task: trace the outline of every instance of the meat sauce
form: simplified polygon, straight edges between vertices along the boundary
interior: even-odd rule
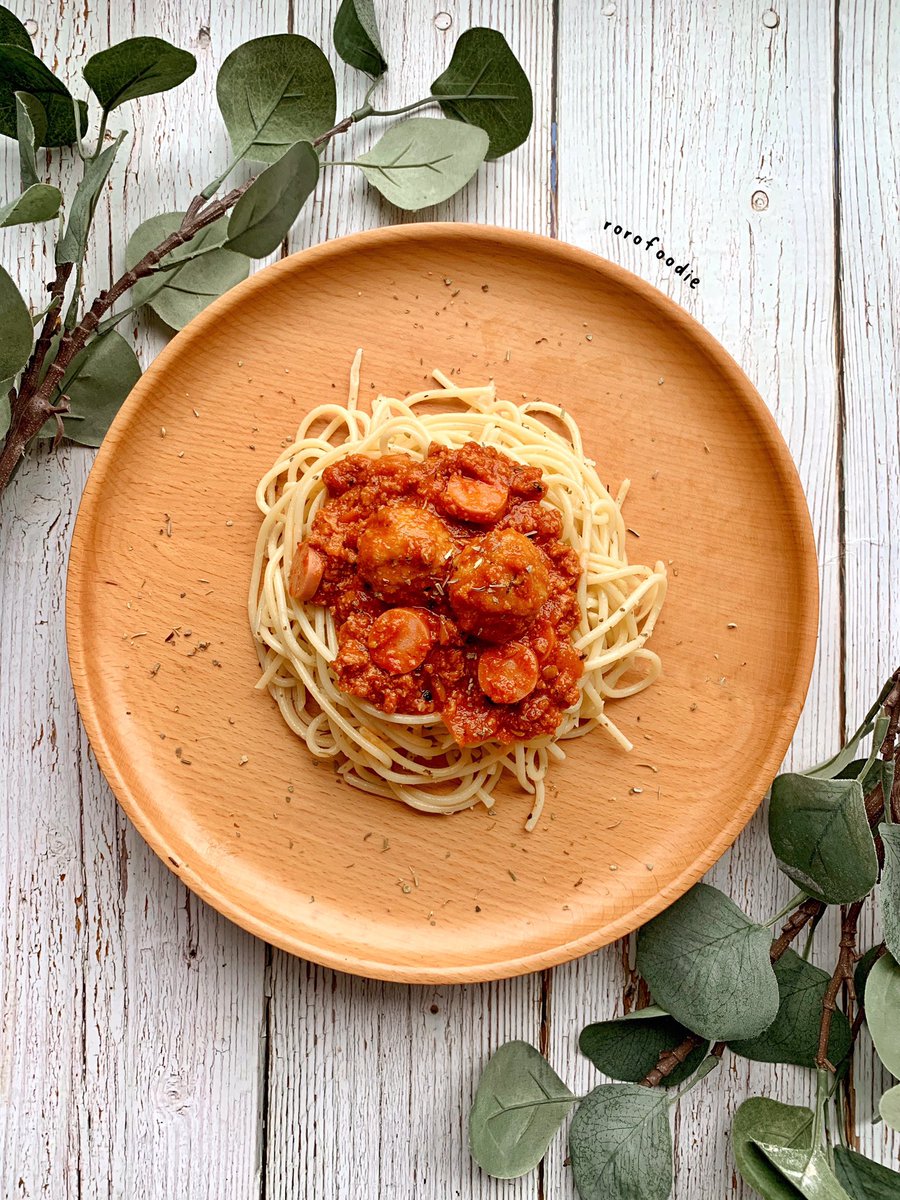
[[[555,732],[564,710],[578,702],[582,662],[568,637],[580,619],[575,590],[582,570],[576,553],[561,541],[562,523],[558,513],[540,504],[545,492],[539,468],[522,466],[495,449],[468,443],[456,451],[432,444],[423,463],[399,452],[374,458],[351,454],[322,473],[329,494],[293,559],[289,590],[295,598],[328,606],[337,623],[339,651],[333,665],[339,688],[390,714],[439,714],[461,746],[491,740],[509,743]]]

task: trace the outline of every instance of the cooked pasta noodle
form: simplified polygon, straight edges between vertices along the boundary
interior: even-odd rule
[[[359,402],[360,351],[353,360],[348,404],[327,403],[312,409],[302,422],[295,438],[258,484],[256,499],[263,516],[254,558],[248,610],[262,672],[257,687],[269,689],[285,720],[318,759],[331,759],[343,781],[363,791],[399,800],[421,811],[451,813],[480,804],[492,807],[494,790],[504,774],[511,774],[532,800],[526,828],[535,826],[543,806],[545,779],[551,762],[565,758],[563,743],[601,726],[622,748],[632,744],[607,714],[608,703],[647,688],[661,673],[660,657],[647,647],[666,595],[666,569],[660,561],[653,568],[627,562],[622,506],[629,486],[626,480],[614,499],[601,483],[593,462],[586,456],[577,422],[562,408],[539,400],[517,403],[496,398],[494,383],[466,388],[433,371],[438,387],[399,399],[379,395],[367,413]],[[579,703],[565,713],[556,734],[513,745],[489,743],[459,746],[437,713],[389,715],[338,688],[329,667],[339,650],[333,617],[325,606],[292,598],[288,583],[293,554],[327,495],[321,472],[349,453],[373,455],[401,451],[421,461],[432,442],[456,449],[473,440],[495,448],[517,462],[541,469],[547,490],[543,503],[556,508],[563,520],[562,540],[578,553],[582,566],[577,595],[581,618],[571,640],[584,659]]]

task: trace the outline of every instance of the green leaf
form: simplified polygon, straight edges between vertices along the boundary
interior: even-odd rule
[[[35,97],[26,92],[15,92],[17,138],[19,143],[21,188],[23,192],[32,186],[41,182],[36,160],[36,147],[40,145],[46,135],[47,121],[43,107]]]
[[[62,201],[61,192],[57,188],[46,184],[38,183],[31,186],[15,200],[0,208],[0,227],[7,227],[22,224],[43,222],[57,217]]]
[[[69,395],[71,412],[63,417],[65,436],[78,444],[94,447],[99,446],[115,415],[141,375],[141,368],[132,348],[119,334],[111,331],[93,340],[74,360],[60,384],[60,393]],[[56,433],[56,421],[52,419],[45,423],[40,432],[39,437],[53,437]]]
[[[303,205],[315,188],[319,173],[319,157],[310,142],[297,142],[275,163],[263,171],[236,204],[229,218],[227,246],[230,250],[255,258],[261,258],[276,250],[289,231]]]
[[[93,55],[84,66],[83,73],[86,81],[105,111],[111,111],[128,101],[175,88],[196,71],[196,59],[192,54],[156,37],[137,37],[124,41]]]
[[[794,1064],[815,1068],[823,1000],[830,978],[828,974],[804,960],[789,948],[773,967],[778,982],[780,1003],[777,1016],[772,1024],[756,1038],[729,1042],[729,1046],[735,1053],[756,1061]],[[837,1066],[844,1058],[850,1047],[850,1027],[846,1016],[837,1010],[833,1016],[828,1048],[828,1059]]]
[[[666,1200],[672,1188],[672,1146],[668,1115],[668,1099],[664,1091],[627,1083],[601,1085],[592,1091],[580,1104],[571,1125],[569,1143],[574,1179],[581,1200]]]
[[[29,358],[33,343],[33,327],[28,308],[9,274],[0,266],[0,379],[13,379]]]
[[[834,1147],[835,1171],[838,1179],[852,1200],[896,1200],[900,1193],[900,1174],[867,1158],[853,1150],[838,1145]]]
[[[885,1124],[896,1131],[900,1131],[900,1083],[891,1088],[883,1094],[879,1103],[879,1113]]]
[[[900,960],[900,825],[895,823],[887,824],[883,823],[878,826],[884,847],[884,864],[878,890],[885,943],[896,960]]]
[[[4,6],[0,6],[0,44],[5,44],[18,46],[30,51],[32,50],[32,40],[26,28],[17,16]]]
[[[341,58],[350,65],[367,73],[374,78],[380,77],[387,69],[387,63],[384,57],[372,0],[342,0],[334,23],[333,34],[334,45]]]
[[[147,305],[170,327],[180,330],[215,299],[248,276],[250,265],[248,258],[223,247],[228,220],[225,216],[202,231],[189,243],[173,252],[161,261],[164,266],[184,261],[168,270],[139,280],[132,289],[132,301],[136,306]],[[145,256],[148,251],[161,244],[168,235],[180,227],[184,212],[171,212],[158,215],[141,224],[131,236],[126,248],[126,266],[130,269]],[[199,250],[208,250],[202,256],[188,261],[188,257]]]
[[[41,144],[52,147],[72,144],[76,139],[73,99],[68,90],[36,56],[22,46],[14,45],[0,45],[0,133],[12,138],[17,138],[17,121],[16,92],[23,91],[33,95],[42,106],[46,114],[47,126]],[[78,100],[83,133],[87,125],[87,105]]]
[[[226,59],[219,72],[216,86],[217,98],[231,141],[235,160],[245,157],[273,164],[292,144],[304,140],[311,141],[335,125],[336,95],[333,71],[321,49],[307,38],[292,34],[280,34],[254,39],[236,48]]]
[[[767,1098],[753,1097],[743,1102],[736,1113],[732,1126],[732,1145],[737,1166],[743,1179],[767,1200],[798,1200],[799,1193],[775,1168],[758,1147],[759,1141],[809,1149],[812,1144],[814,1114],[809,1108],[787,1105]]]
[[[114,159],[125,136],[124,132],[119,134],[115,142],[104,150],[92,161],[87,162],[72,201],[65,233],[57,245],[56,256],[57,263],[80,262],[85,254],[87,238],[97,201],[111,169]]]
[[[575,1098],[537,1049],[523,1041],[511,1041],[501,1046],[488,1062],[479,1082],[469,1119],[469,1144],[472,1157],[488,1174],[500,1178],[513,1178],[531,1171],[542,1158]]]
[[[868,793],[882,778],[882,762],[878,760],[870,764],[867,759],[855,759],[844,766],[832,777],[836,779],[858,779],[862,786],[864,794]]]
[[[865,986],[865,1001],[866,1021],[878,1055],[885,1067],[896,1077],[900,1077],[900,966],[890,953],[884,953],[872,967]]]
[[[811,895],[830,904],[850,902],[868,894],[878,878],[878,864],[873,839],[866,814],[863,789],[858,780],[816,779],[797,774],[782,774],[773,782],[769,818],[769,837],[781,870]]]
[[[756,1145],[784,1179],[793,1185],[799,1195],[809,1200],[851,1200],[833,1173],[822,1148],[801,1149],[757,1141]]]
[[[483,161],[488,144],[488,137],[482,130],[437,118],[411,118],[389,128],[373,148],[355,160],[368,181],[391,202],[404,210],[415,211],[444,201],[461,189],[474,175]]]
[[[861,741],[873,731],[878,714],[894,685],[894,679],[892,675],[884,683],[875,701],[846,745],[833,757],[809,769],[802,773],[810,777],[830,779],[839,775],[852,760]]]
[[[694,1032],[714,1041],[756,1037],[775,1020],[779,1004],[778,983],[769,958],[771,938],[767,928],[754,924],[726,895],[710,885],[697,884],[673,905],[638,931],[637,964],[656,1002]]]
[[[8,393],[13,385],[13,380],[10,379],[0,382],[0,441],[4,438],[9,428],[11,421],[11,413]]]
[[[854,970],[854,987],[856,996],[860,998],[864,997],[867,980],[873,966],[884,951],[879,947],[875,946],[866,951],[859,960]]]
[[[513,150],[525,141],[529,134],[533,118],[532,90],[526,75],[502,34],[491,29],[476,27],[463,33],[457,42],[448,68],[432,83],[431,92],[438,99],[446,116],[483,128],[491,139],[486,158],[495,159]],[[440,99],[452,96],[464,99]]]
[[[654,1005],[619,1018],[587,1025],[582,1031],[579,1041],[581,1052],[603,1073],[617,1080],[639,1082],[654,1068],[661,1054],[678,1046],[691,1032],[659,1007]],[[676,1086],[693,1074],[703,1059],[709,1044],[704,1042],[691,1051],[684,1063],[676,1068],[663,1082],[664,1087]]]

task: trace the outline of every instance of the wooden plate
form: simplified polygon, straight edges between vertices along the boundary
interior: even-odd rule
[[[788,452],[761,398],[725,351],[675,304],[629,273],[580,250],[540,237],[485,227],[441,224],[386,228],[333,241],[269,267],[228,293],[175,338],[135,387],[99,451],[77,520],[68,579],[67,627],[72,674],[83,718],[97,758],[123,807],[156,852],[200,896],[260,938],[339,970],[396,980],[463,983],[533,971],[586,953],[637,927],[674,900],[722,854],[751,816],[789,745],[808,685],[817,630],[817,571],[808,511]],[[349,364],[357,346],[365,347],[362,392],[417,390],[433,365],[476,384],[493,375],[504,398],[539,397],[561,402],[576,416],[605,482],[633,481],[626,507],[630,557],[670,563],[670,594],[654,639],[666,676],[650,691],[616,706],[615,719],[636,743],[630,756],[597,732],[570,745],[568,762],[552,768],[550,798],[536,832],[522,832],[529,800],[506,787],[492,814],[482,808],[448,817],[425,815],[345,787],[288,731],[268,693],[256,691],[257,663],[247,623],[246,594],[258,519],[253,490],[308,406],[345,396]]]

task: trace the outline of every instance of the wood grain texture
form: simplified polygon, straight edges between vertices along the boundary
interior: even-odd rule
[[[189,897],[120,815],[89,757],[69,689],[62,633],[63,562],[90,453],[72,448],[28,462],[0,507],[0,778],[4,803],[0,1191],[68,1198],[166,1194],[176,1180],[189,1200],[234,1200],[257,1195],[257,1155],[268,1156],[267,1195],[292,1200],[331,1193],[357,1200],[380,1194],[444,1197],[571,1195],[561,1154],[554,1151],[543,1187],[536,1176],[498,1186],[471,1169],[465,1150],[464,1117],[482,1059],[508,1037],[552,1038],[551,1054],[571,1084],[580,1078],[573,1042],[583,1021],[620,1011],[624,974],[612,948],[560,972],[543,1007],[540,977],[437,992],[359,981],[271,952]],[[553,13],[549,0],[530,6],[527,22],[517,1],[406,3],[379,7],[392,71],[383,94],[397,101],[440,68],[458,31],[477,20],[507,30],[535,83],[537,126],[527,147],[483,172],[468,191],[436,214],[550,231],[552,183],[568,213],[563,234],[666,286],[638,255],[603,235],[598,200],[694,253],[702,282],[684,304],[725,342],[769,400],[801,465],[818,535],[824,575],[819,673],[795,744],[798,763],[834,745],[841,707],[835,458],[834,249],[832,120],[834,53],[831,4],[674,5],[561,3],[556,85],[559,92],[560,164],[551,179]],[[841,225],[844,323],[848,717],[854,721],[899,649],[891,585],[897,578],[896,342],[889,331],[898,306],[896,143],[885,93],[898,59],[896,4],[840,0]],[[160,33],[198,54],[198,76],[182,91],[129,106],[139,136],[129,158],[124,206],[100,206],[93,288],[106,282],[110,252],[143,217],[184,202],[190,193],[225,161],[225,138],[214,109],[212,80],[228,48],[242,38],[289,28],[324,39],[334,6],[285,0],[48,4],[11,0],[14,10],[37,25],[36,48],[73,81],[86,50],[131,33]],[[805,1094],[794,1069],[751,1068],[733,1059],[678,1112],[681,1155],[676,1197],[748,1195],[734,1177],[725,1143],[728,1117],[743,1096],[775,1079],[784,1099]],[[348,171],[334,171],[291,237],[292,248],[399,218]],[[756,821],[711,877],[759,916],[786,894]],[[47,229],[36,239],[20,229],[0,231],[3,262],[38,295],[53,258]],[[13,144],[2,141],[0,160],[5,195],[13,194],[19,168]],[[142,321],[135,336],[145,362],[165,339]],[[867,1121],[881,1077],[860,1079],[860,1120]],[[862,1149],[887,1156],[891,1146],[869,1128]],[[770,7],[780,20],[773,30],[761,22]],[[757,190],[769,203],[761,212],[751,206]]]
[[[506,1182],[492,1180],[474,1167],[467,1150],[466,1117],[482,1064],[501,1041],[519,1037],[537,1043],[542,1025],[540,976],[528,976],[495,984],[434,989],[369,982],[303,963],[278,950],[272,950],[268,1121],[270,1151],[266,1195],[274,1200],[324,1196],[337,1179],[348,1200],[368,1200],[369,1196],[414,1194],[424,1200],[444,1200],[449,1196],[522,1200],[535,1194],[535,1178]],[[471,25],[486,24],[505,31],[535,87],[535,124],[530,140],[514,154],[482,170],[471,186],[440,209],[417,216],[492,222],[541,233],[550,233],[551,99],[553,24],[551,0],[531,4],[529,21],[521,21],[518,0],[442,0],[431,7],[406,0],[380,7],[382,38],[389,63],[402,64],[402,70],[391,69],[376,93],[382,108],[400,104],[425,91],[449,58],[456,36]],[[337,170],[326,174],[310,215],[304,214],[290,237],[289,250],[299,249],[325,238],[410,218],[382,201],[353,171]],[[325,0],[305,8],[296,31],[324,41],[334,8]],[[344,112],[361,96],[361,76],[343,65],[336,71]],[[343,156],[364,149],[375,139],[375,130],[356,127],[335,149]],[[353,1150],[352,1168],[347,1166],[347,1129]],[[298,1144],[303,1148],[302,1161],[289,1149]]]
[[[839,246],[842,268],[839,313],[844,386],[843,485],[847,708],[847,725],[852,731],[867,709],[877,686],[900,662],[900,460],[898,379],[900,375],[900,340],[897,335],[900,306],[900,243],[897,218],[900,213],[900,130],[888,114],[900,104],[900,11],[897,4],[879,4],[869,0],[840,0],[837,108]],[[861,1152],[896,1163],[900,1152],[900,1134],[873,1122],[881,1095],[893,1081],[872,1053],[868,1032],[864,1030],[855,1083]],[[861,946],[873,945],[882,938],[876,908],[869,903],[863,911],[860,930]]]
[[[775,29],[762,23],[769,4],[659,5],[647,1],[594,8],[563,5],[560,30],[559,149],[559,234],[622,263],[677,299],[720,339],[747,371],[777,416],[800,470],[818,538],[821,604],[818,662],[803,718],[794,741],[791,761],[802,765],[824,755],[839,737],[840,618],[836,458],[838,436],[833,322],[834,252],[830,102],[833,18],[829,5],[778,4]],[[704,1196],[750,1195],[737,1178],[727,1145],[731,1117],[742,1098],[761,1092],[799,1103],[809,1098],[809,1079],[798,1069],[764,1067],[733,1058],[678,1106],[675,1200]],[[585,1022],[621,1014],[626,976],[613,947],[553,972],[550,1058],[576,1092],[590,1086],[598,1075],[577,1052],[577,1033]],[[761,813],[708,877],[760,920],[786,902],[792,888],[774,867]],[[546,1167],[548,1195],[573,1195],[563,1143],[554,1145]],[[626,229],[660,241],[651,251],[623,237]],[[686,262],[701,282],[691,289],[673,268]],[[676,260],[671,268],[654,257],[659,244]]]

